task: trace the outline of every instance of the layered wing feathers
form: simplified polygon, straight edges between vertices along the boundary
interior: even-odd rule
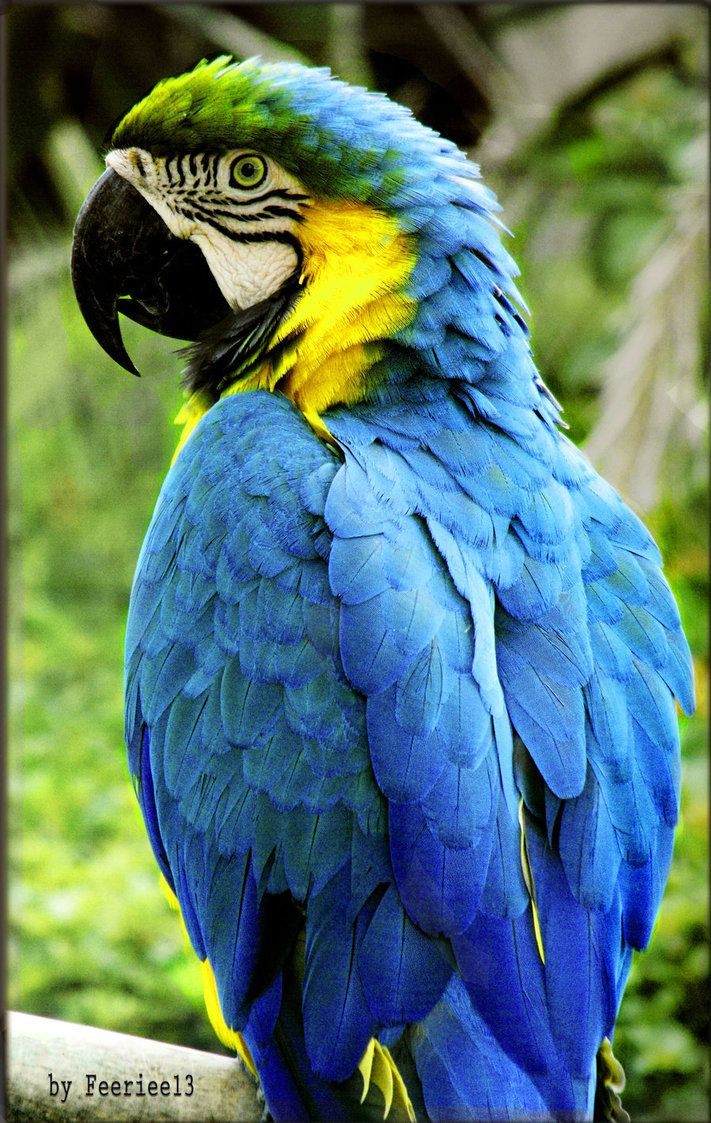
[[[259,1007],[263,1041],[278,1015],[280,970],[297,927],[306,922],[304,1017],[306,1047],[315,1071],[334,1081],[350,1075],[373,1033],[415,1022],[446,1027],[454,1011],[495,1038],[500,1061],[482,1057],[481,1068],[520,1066],[531,1097],[561,1110],[588,1103],[595,1051],[614,1023],[631,952],[648,939],[669,863],[679,784],[674,694],[690,706],[688,651],[648,533],[558,433],[533,375],[529,391],[504,378],[511,356],[489,362],[488,387],[425,381],[389,411],[365,406],[328,416],[344,462],[318,442],[286,399],[260,393],[227,397],[203,420],[166,481],[141,557],[132,600],[127,647],[127,736],[131,762],[155,854],[177,895],[193,945],[212,962],[225,1018],[240,1028]],[[438,1071],[444,1098],[461,1094],[437,1031],[411,1048],[423,1070]],[[522,866],[519,814],[526,825],[532,887]],[[537,948],[531,893],[535,890],[545,956]],[[518,403],[531,394],[541,400],[535,412]]]
[[[341,610],[341,641],[347,672],[367,697],[368,733],[376,779],[389,801],[390,849],[397,885],[411,917],[427,932],[450,937],[471,999],[506,1051],[534,1073],[545,1034],[522,1032],[518,1019],[501,1017],[501,995],[531,1023],[544,1019],[560,1063],[582,1085],[549,1102],[586,1104],[595,1051],[613,1028],[632,949],[646,944],[667,875],[679,796],[678,737],[673,695],[690,708],[690,660],[671,595],[659,571],[658,553],[646,530],[566,440],[553,432],[545,404],[524,419],[514,412],[515,441],[504,414],[484,416],[479,407],[482,389],[459,384],[457,396],[431,382],[408,416],[363,407],[357,420],[343,413],[329,422],[347,454],[326,503],[339,591],[349,549],[360,555],[372,548],[368,512],[377,508],[378,574],[361,573],[356,595]],[[421,557],[430,552],[425,581],[405,595],[384,580],[389,521],[393,529],[408,520]],[[534,948],[532,904],[517,857],[521,839],[513,797],[521,793],[530,834],[531,864],[546,957],[537,998],[530,967],[521,968],[522,931]],[[379,622],[397,615],[382,679],[372,669],[381,652]],[[530,366],[532,393],[542,398],[530,358],[521,349],[519,374]],[[473,972],[467,964],[500,962],[499,973]],[[503,404],[510,382],[489,372]],[[417,681],[416,704],[401,705]],[[353,516],[352,497],[358,493],[361,519]],[[364,638],[362,620],[378,621]],[[422,412],[427,415],[428,437],[422,435]]]
[[[250,1012],[261,995],[269,1008],[260,1021],[262,1039],[268,1038],[280,1008],[275,989],[298,927],[306,925],[304,1027],[313,1069],[333,1081],[351,1074],[371,1037],[382,1027],[419,1019],[436,1003],[453,969],[444,951],[412,924],[396,891],[387,847],[387,804],[374,779],[368,747],[366,703],[345,675],[339,649],[339,610],[327,578],[330,537],[322,518],[324,496],[339,464],[335,456],[313,439],[307,426],[286,399],[259,394],[224,399],[202,423],[168,476],[141,554],[131,605],[127,649],[127,739],[130,761],[154,850],[178,899],[193,946],[214,970],[223,1015],[230,1026],[250,1030]],[[407,563],[392,562],[402,584]]]

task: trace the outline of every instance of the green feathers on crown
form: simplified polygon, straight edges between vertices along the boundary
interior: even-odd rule
[[[152,91],[131,109],[116,128],[112,138],[113,147],[139,146],[154,151],[175,151],[220,150],[235,146],[236,140],[242,146],[265,134],[268,125],[275,126],[280,114],[287,115],[289,110],[288,98],[273,89],[269,91],[265,72],[255,58],[237,65],[230,56],[221,56],[211,61],[202,60],[191,72],[161,80]]]
[[[113,133],[113,148],[140,147],[162,155],[174,152],[219,151],[251,146],[273,157],[322,197],[345,198],[388,206],[412,174],[428,177],[427,159],[445,154],[463,159],[452,144],[418,123],[407,109],[378,94],[344,84],[323,68],[308,68],[295,63],[264,63],[255,58],[237,64],[228,56],[202,61],[190,73],[163,80],[126,115]]]

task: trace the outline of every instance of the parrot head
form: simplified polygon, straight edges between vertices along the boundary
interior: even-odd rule
[[[361,400],[380,377],[385,348],[398,339],[402,347],[424,297],[442,286],[448,222],[443,205],[461,204],[490,219],[496,200],[478,181],[478,169],[451,143],[416,121],[408,110],[384,97],[333,79],[327,70],[249,60],[238,64],[223,56],[182,76],[164,80],[123,118],[113,134],[105,172],[88,195],[75,226],[71,269],[79,305],[95,338],[118,364],[137,374],[122,342],[118,312],[163,335],[190,341],[187,386],[216,400],[227,387],[280,389],[311,417],[333,405]],[[512,271],[495,261],[497,245],[478,262],[505,289]]]

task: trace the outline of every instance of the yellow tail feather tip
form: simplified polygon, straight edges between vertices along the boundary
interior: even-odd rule
[[[161,873],[159,875],[161,890],[166,898],[171,909],[179,912],[180,910],[178,899],[165,878]]]
[[[524,880],[528,891],[531,905],[534,933],[541,961],[545,966],[545,955],[536,900],[535,890],[526,841],[525,824],[525,814],[523,798],[519,796],[519,805],[518,814],[520,829],[520,858]]]
[[[375,1039],[371,1038],[358,1066],[360,1072],[363,1080],[363,1090],[360,1101],[361,1105],[366,1100],[369,1089],[371,1077],[375,1044]]]
[[[207,958],[201,964],[204,998],[209,1019],[217,1037],[226,1048],[233,1049],[240,1057],[255,1079],[258,1079],[256,1067],[248,1047],[241,1034],[229,1027],[222,1016],[214,973]],[[160,874],[161,888],[171,908],[178,912],[185,941],[190,946],[189,937],[183,919],[178,900],[165,878]]]
[[[209,960],[205,959],[202,963],[202,970],[205,1002],[209,1018],[216,1035],[223,1045],[236,1051],[254,1077],[258,1079],[257,1070],[248,1047],[241,1034],[237,1031],[230,1028],[224,1020],[220,1007],[215,978]]]
[[[360,1103],[364,1103],[367,1098],[372,1084],[380,1091],[384,1101],[383,1119],[387,1119],[394,1103],[404,1108],[411,1123],[415,1123],[415,1113],[405,1083],[388,1049],[380,1044],[375,1038],[371,1038],[358,1066],[364,1085]]]

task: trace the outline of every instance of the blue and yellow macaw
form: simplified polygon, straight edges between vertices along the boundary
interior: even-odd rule
[[[121,340],[118,311],[163,334],[188,340],[183,434],[139,557],[126,634],[126,734],[130,766],[152,848],[204,971],[208,1009],[218,1032],[258,1074],[275,1120],[456,1120],[621,1117],[621,1070],[609,1047],[633,949],[647,945],[668,873],[679,803],[677,700],[688,713],[694,705],[689,652],[651,535],[562,433],[559,407],[537,373],[494,198],[462,152],[383,96],[350,87],[320,69],[220,58],[161,83],[117,125],[103,175],[84,204],[74,235],[73,274],[79,304],[97,341],[126,369],[135,370]]]

